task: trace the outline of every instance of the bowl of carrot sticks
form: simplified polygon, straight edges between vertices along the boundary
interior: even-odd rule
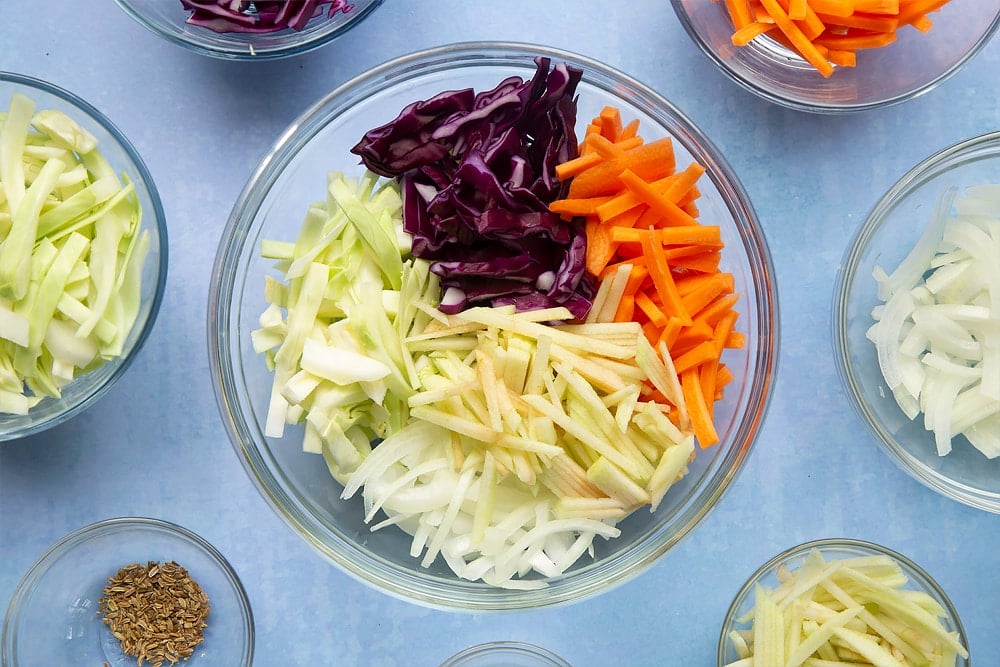
[[[990,0],[970,0],[961,3],[941,0],[671,0],[677,16],[695,44],[725,75],[747,90],[771,102],[794,109],[818,113],[842,113],[862,111],[899,103],[926,93],[956,73],[985,46],[1000,25],[1000,7]]]
[[[854,408],[876,442],[902,470],[940,495],[980,509],[1000,514],[1000,232],[1000,131],[960,141],[931,155],[908,171],[876,204],[847,247],[838,275],[833,311],[833,338],[839,374]]]
[[[218,250],[210,298],[209,333],[215,390],[230,438],[251,480],[290,527],[332,563],[382,592],[434,608],[495,611],[558,605],[596,595],[646,570],[701,522],[737,476],[752,449],[769,405],[778,344],[777,305],[770,255],[751,203],[732,169],[712,142],[668,100],[630,77],[586,57],[537,45],[480,42],[444,46],[398,58],[330,92],[284,133],[236,202]]]

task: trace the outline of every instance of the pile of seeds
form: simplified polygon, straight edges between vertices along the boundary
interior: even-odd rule
[[[103,619],[119,642],[124,653],[137,658],[137,665],[141,666],[144,660],[156,667],[161,667],[165,661],[173,664],[192,655],[196,646],[203,641],[203,634],[210,607],[206,594],[185,568],[172,561],[162,563],[151,561],[145,565],[133,564],[125,566],[109,579],[99,603]]]

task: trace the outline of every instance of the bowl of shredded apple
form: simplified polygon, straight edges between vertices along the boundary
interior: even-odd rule
[[[745,192],[713,144],[669,102],[629,77],[584,57],[530,44],[477,43],[450,45],[402,57],[337,88],[305,113],[274,147],[237,200],[217,254],[209,307],[209,333],[216,394],[231,440],[251,479],[295,532],[344,570],[387,593],[430,606],[471,610],[519,609],[579,600],[639,574],[693,529],[736,477],[756,437],[768,404],[776,351],[776,304],[768,251]]]

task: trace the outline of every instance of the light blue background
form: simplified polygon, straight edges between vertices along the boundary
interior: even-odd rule
[[[248,589],[256,620],[256,665],[432,666],[467,645],[503,638],[547,646],[576,665],[714,665],[720,622],[736,590],[757,566],[780,550],[808,539],[849,535],[880,542],[917,560],[943,585],[962,615],[977,666],[1000,666],[996,611],[1000,596],[1000,517],[942,498],[906,476],[879,450],[850,407],[836,375],[830,337],[831,290],[847,239],[882,192],[917,161],[955,141],[1000,128],[1000,43],[995,40],[961,72],[927,95],[887,109],[844,117],[809,115],[772,106],[735,86],[694,47],[666,1],[582,2],[575,0],[389,0],[360,26],[319,51],[292,59],[254,63],[221,62],[189,53],[148,33],[107,0],[5,0],[0,6],[0,69],[38,77],[70,89],[106,113],[136,145],[156,180],[169,219],[169,283],[156,327],[130,370],[103,400],[83,415],[38,436],[0,445],[0,608],[4,608],[22,574],[46,548],[65,534],[96,520],[119,515],[150,515],[182,524],[213,542],[231,561]],[[205,317],[211,265],[221,230],[246,179],[281,131],[314,101],[343,81],[393,57],[442,43],[469,40],[527,41],[572,50],[627,72],[672,100],[721,148],[751,196],[773,253],[782,314],[779,374],[768,418],[746,468],[719,504],[684,541],[639,578],[589,601],[549,610],[499,615],[434,612],[390,598],[356,582],[319,557],[281,522],[249,482],[220,423],[208,372]]]

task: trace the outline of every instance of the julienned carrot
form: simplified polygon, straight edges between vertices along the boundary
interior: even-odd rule
[[[604,160],[574,176],[569,188],[569,198],[583,198],[620,193],[623,184],[618,180],[621,173],[628,170],[647,180],[655,180],[673,172],[675,164],[672,143],[668,138],[646,143],[626,151],[620,156]]]
[[[932,26],[929,14],[942,8],[950,0],[739,0],[725,0],[724,6],[733,24],[732,43],[737,46],[745,46],[763,35],[795,51],[825,77],[832,76],[835,67],[854,67],[857,63],[857,52],[864,49],[879,48],[894,43],[900,28],[907,25],[926,33]]]
[[[606,109],[588,125],[581,147],[587,147],[588,166],[574,170],[566,198],[552,203],[550,209],[566,218],[583,217],[588,241],[586,270],[601,282],[587,321],[636,321],[650,344],[672,363],[683,400],[676,414],[691,410],[690,425],[703,448],[717,442],[713,405],[733,375],[721,360],[724,350],[746,345],[745,338],[734,328],[739,316],[733,275],[719,269],[723,243],[720,227],[697,220],[698,180],[706,169],[695,162],[677,172],[670,138],[646,142],[635,148],[623,148],[622,136],[638,138],[637,120],[624,124],[618,111]],[[735,0],[726,3],[735,6],[749,0]],[[638,159],[636,151],[650,151]],[[654,152],[663,162],[655,165]]]

